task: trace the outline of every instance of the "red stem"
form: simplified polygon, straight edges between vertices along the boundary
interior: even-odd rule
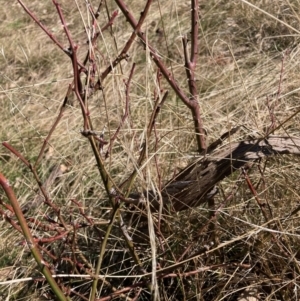
[[[84,121],[84,130],[87,130],[88,126],[88,120],[87,115],[88,117],[87,109],[84,103],[81,94],[82,96],[82,85],[80,80],[78,64],[77,57],[77,52],[78,46],[74,43],[66,23],[60,6],[57,2],[56,0],[52,0],[52,1],[56,7],[59,16],[64,29],[66,35],[70,44],[70,54],[69,54],[71,58],[73,67],[74,83],[74,91],[77,98],[80,103],[81,108],[82,110]]]
[[[12,206],[17,217],[24,236],[26,240],[26,245],[30,250],[34,257],[38,265],[41,272],[43,273],[49,284],[55,293],[59,300],[66,301],[67,299],[62,292],[53,278],[49,269],[44,263],[45,262],[42,257],[35,242],[35,240],[32,235],[26,221],[13,190],[10,185],[8,181],[4,176],[4,175],[0,173],[0,184],[5,192]]]
[[[128,55],[128,52],[138,33],[139,32],[140,32],[141,27],[147,15],[153,0],[148,0],[138,22],[135,24],[134,29],[130,37],[126,43],[123,49],[116,59],[113,61],[101,75],[101,77],[97,84],[100,88],[101,87],[101,83],[107,76],[118,63],[124,59],[127,59]]]
[[[10,145],[6,142],[4,142],[1,144],[5,147],[17,157],[28,167],[30,168],[31,164],[16,150]]]
[[[199,104],[193,93],[191,98],[187,97],[187,96],[179,86],[174,78],[171,73],[161,60],[155,49],[149,44],[145,37],[144,33],[140,31],[137,27],[138,24],[132,14],[126,6],[123,0],[115,0],[118,6],[119,6],[127,20],[129,22],[144,45],[146,47],[149,49],[150,55],[153,60],[169,84],[177,95],[182,101],[191,111],[193,116],[194,124],[196,135],[198,150],[200,152],[206,149],[205,131],[203,127],[203,123],[201,117]],[[196,2],[192,7],[195,11],[191,12],[194,16],[198,14],[198,7],[195,7]],[[198,48],[194,46],[194,55]],[[193,34],[197,34],[195,28]],[[196,61],[194,57],[194,66]],[[195,22],[194,24],[193,29],[195,26]],[[196,41],[193,42],[196,44]],[[195,68],[195,66],[192,67]]]

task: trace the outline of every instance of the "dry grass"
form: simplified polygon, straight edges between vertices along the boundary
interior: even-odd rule
[[[269,206],[272,213],[270,221],[266,222],[253,196],[237,171],[220,183],[220,192],[215,199],[216,208],[237,188],[235,195],[218,214],[216,220],[199,233],[211,215],[211,207],[206,205],[165,217],[163,238],[157,235],[154,244],[134,241],[144,269],[151,273],[154,254],[160,269],[177,263],[183,252],[190,246],[189,252],[181,259],[194,258],[167,273],[179,273],[158,280],[160,300],[238,300],[245,288],[253,287],[259,300],[298,300],[300,267],[299,240],[299,159],[285,156],[279,157],[255,164],[250,175],[260,199]],[[240,125],[241,129],[230,141],[262,136],[271,123],[267,102],[275,105],[277,125],[299,109],[299,58],[300,4],[299,0],[251,1],[255,6],[277,18],[279,22],[243,1],[214,1],[200,1],[200,18],[199,57],[196,76],[203,119],[210,143],[233,127]],[[1,5],[0,76],[0,92],[1,110],[0,139],[10,144],[32,162],[36,160],[44,140],[56,118],[72,78],[72,67],[69,60],[29,18],[17,4]],[[63,165],[68,168],[47,188],[51,198],[61,209],[62,216],[77,223],[85,220],[72,200],[79,201],[87,214],[99,224],[70,233],[68,240],[76,234],[80,252],[94,268],[111,213],[111,207],[92,152],[87,139],[79,133],[83,126],[80,106],[72,96],[62,119],[53,134],[37,172],[44,183],[55,166]],[[145,138],[147,127],[154,105],[153,93],[157,87],[156,74],[157,68],[137,38],[129,53],[131,57],[117,66],[103,82],[104,89],[95,93],[88,103],[95,131],[104,133],[104,139],[109,140],[119,125],[125,106],[125,87],[133,62],[137,64],[130,88],[130,113],[121,130],[105,165],[115,183],[121,184],[137,166],[137,160]],[[192,116],[172,90],[158,115],[156,126],[157,134],[151,136],[144,166],[139,171],[132,191],[141,191],[160,187],[197,155]],[[155,47],[181,87],[188,93],[181,39],[182,35],[189,32],[190,20],[189,1],[154,1],[143,28],[151,44]],[[0,226],[0,281],[41,276],[22,237],[3,219]],[[16,193],[21,206],[27,209],[26,218],[38,217],[42,222],[51,210],[44,204],[33,202],[39,194],[38,186],[29,170],[5,148],[0,149],[0,171],[8,178]],[[109,237],[101,272],[117,290],[146,280],[141,277],[125,278],[143,273],[134,264],[116,222]],[[131,27],[120,12],[112,28],[104,31],[97,45],[98,69],[102,72],[118,54],[131,34]],[[83,1],[65,0],[61,2],[67,23],[75,41],[80,44],[79,57],[83,58],[87,50],[85,30],[91,20]],[[19,300],[25,299],[49,300],[53,297],[46,283],[28,281],[16,283],[0,284],[0,300]],[[69,47],[52,1],[27,1],[29,6],[42,21],[59,39],[64,46]],[[65,286],[74,289],[88,300],[92,280],[64,278]],[[275,133],[299,137],[300,120],[298,114]],[[74,258],[70,254],[75,250],[64,249],[64,242],[59,241],[44,247],[55,256]],[[58,274],[83,274],[88,266],[81,270],[67,263],[54,261]],[[138,288],[124,294],[132,298],[140,292],[139,300],[150,300],[148,286],[140,284],[141,293]],[[99,281],[98,298],[107,296],[113,291],[108,285]],[[141,1],[127,1],[137,18],[142,8]],[[107,23],[107,12],[103,7],[98,21],[101,26]],[[33,226],[32,233],[41,239],[45,234]],[[109,2],[107,9],[110,13],[117,9],[115,2]],[[127,230],[133,235],[140,230],[135,226]],[[74,293],[71,300],[86,300]],[[203,269],[188,277],[182,274]],[[162,88],[170,89],[163,79]],[[2,192],[0,199],[7,202]],[[76,259],[82,263],[82,257]]]

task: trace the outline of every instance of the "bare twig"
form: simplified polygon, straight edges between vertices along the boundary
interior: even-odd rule
[[[138,36],[146,48],[147,47],[149,49],[150,55],[153,60],[169,84],[177,95],[190,110],[191,110],[193,117],[195,128],[196,137],[199,151],[200,152],[206,149],[205,134],[204,128],[202,127],[202,123],[199,103],[193,99],[189,99],[189,97],[185,94],[162,61],[154,48],[150,44],[146,39],[144,34],[141,30],[136,30],[137,26],[137,22],[130,11],[125,4],[123,0],[116,0],[117,5],[119,6],[123,13],[126,18],[136,32]],[[198,10],[198,7],[193,6],[192,9],[196,9],[196,14]],[[198,48],[194,47],[194,51]],[[198,25],[194,23],[193,26]],[[194,62],[196,62],[195,59],[194,57]]]
[[[59,300],[64,301],[71,300],[65,296],[61,290],[52,276],[50,271],[46,265],[44,264],[45,262],[39,251],[36,243],[31,233],[26,221],[13,190],[12,189],[7,179],[0,173],[0,184],[5,192],[9,200],[20,223],[20,226],[22,229],[23,234],[26,239],[27,247],[29,248],[35,259],[41,272],[43,273],[49,284]]]
[[[113,69],[114,68],[123,60],[128,58],[128,52],[133,43],[135,38],[140,30],[144,22],[153,0],[147,0],[147,2],[138,22],[134,25],[136,25],[130,37],[126,43],[124,47],[116,59],[108,66],[104,72],[103,71],[99,80],[96,85],[98,86],[96,87],[101,87],[102,82]]]

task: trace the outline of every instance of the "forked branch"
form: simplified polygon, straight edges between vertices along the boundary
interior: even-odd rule
[[[125,4],[123,0],[116,0],[117,4],[130,24],[145,47],[149,49],[150,55],[153,60],[157,66],[160,70],[164,77],[177,95],[186,106],[191,110],[194,122],[197,143],[198,147],[198,151],[200,152],[206,149],[205,132],[203,127],[203,123],[201,118],[200,107],[198,102],[195,98],[197,93],[193,87],[193,92],[191,98],[186,95],[182,89],[177,83],[175,79],[171,73],[162,61],[156,50],[154,49],[146,38],[143,32],[138,28],[138,24],[133,15],[130,11]],[[196,62],[197,42],[195,39],[192,46],[191,65],[187,68],[193,72]],[[198,15],[198,8],[197,1],[192,1],[192,19],[196,20],[196,15]],[[196,21],[192,21],[192,30],[194,36],[198,32],[195,27],[198,23]],[[192,76],[188,79],[192,79],[190,83],[194,88],[194,76]]]

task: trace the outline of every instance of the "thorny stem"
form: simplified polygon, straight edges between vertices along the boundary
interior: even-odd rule
[[[164,76],[170,84],[176,93],[191,110],[193,114],[197,136],[197,140],[199,151],[206,148],[205,144],[205,137],[202,126],[199,122],[200,118],[200,112],[195,85],[194,74],[197,52],[197,35],[198,1],[192,1],[192,16],[194,16],[192,22],[192,44],[191,61],[192,65],[188,67],[190,76],[189,87],[194,87],[193,93],[191,92],[192,97],[187,97],[177,84],[169,71],[161,61],[154,48],[146,42],[145,36],[141,30],[142,25],[149,9],[152,0],[148,0],[147,3],[138,23],[132,17],[134,31],[125,46],[120,55],[116,60],[116,65],[122,58],[126,58],[128,51],[136,36],[140,38],[146,47],[150,50],[150,54]],[[39,25],[59,48],[63,50],[72,60],[74,75],[74,91],[81,107],[84,121],[84,131],[92,130],[92,126],[88,111],[87,102],[83,101],[88,97],[82,88],[82,84],[80,80],[80,74],[83,70],[89,77],[90,72],[77,61],[77,46],[74,42],[71,36],[58,3],[54,0],[52,0],[57,9],[58,14],[60,18],[70,45],[69,50],[64,49],[60,43],[53,36],[47,28],[43,26],[23,4],[21,0],[19,2],[25,10]],[[95,155],[102,179],[114,209],[114,214],[105,236],[107,238],[102,243],[99,260],[97,266],[96,279],[99,274],[104,254],[106,247],[106,243],[119,208],[112,195],[111,188],[113,187],[113,183],[105,168],[100,154],[96,144],[94,135],[88,137]],[[167,92],[161,102],[157,101],[156,106],[147,129],[147,136],[149,137],[154,126],[155,119],[159,111],[159,107],[166,100]],[[35,166],[37,165],[44,151],[46,144],[50,138],[52,132],[50,131],[41,150]],[[34,168],[19,153],[19,157],[35,174],[36,180],[40,183]],[[138,163],[141,165],[146,153],[147,143],[146,142],[141,153]],[[127,188],[127,192],[131,191],[131,186],[136,175],[136,171],[130,179],[130,183]],[[97,283],[93,282],[93,287],[92,300],[94,299],[97,287]],[[60,118],[60,114],[52,128],[54,130]],[[46,201],[50,202],[45,191],[42,191],[45,196]],[[101,76],[101,81],[108,73],[104,72]],[[138,260],[137,254],[132,254],[132,257],[136,260]],[[127,10],[126,18],[131,15]],[[201,136],[204,140],[204,143],[201,144]],[[117,1],[116,2],[124,3],[122,0]],[[134,250],[133,245],[131,249],[130,251]],[[129,86],[130,80],[127,81]],[[193,36],[195,38],[193,43]],[[43,187],[39,184],[41,189]]]
[[[137,35],[137,34],[140,30],[143,23],[147,15],[153,0],[148,0],[142,13],[140,18],[135,27],[130,37],[126,43],[120,54],[118,56],[107,68],[101,75],[100,79],[98,82],[98,86],[101,87],[101,83],[107,76],[112,70],[121,60],[129,58],[128,57],[128,52]]]
[[[60,7],[58,3],[54,0],[52,0],[53,4],[55,5],[66,35],[69,41],[70,45],[69,51],[65,51],[61,46],[60,48],[66,52],[72,60],[74,81],[74,91],[77,98],[80,104],[84,121],[84,131],[92,130],[91,122],[89,116],[87,108],[87,104],[84,103],[85,96],[82,89],[82,85],[80,79],[80,73],[79,64],[77,60],[77,52],[78,46],[74,44],[73,40],[67,26]],[[106,171],[94,138],[93,136],[88,136],[89,140],[94,153],[101,176],[103,182],[112,204],[113,204],[113,200],[110,195],[111,191],[112,183],[108,174]],[[112,219],[112,222],[106,234],[106,241],[104,241],[101,248],[101,252],[99,260],[97,264],[97,274],[99,274],[100,269],[103,258],[104,252],[106,248],[106,243],[107,239],[110,234],[110,230],[112,226],[114,219]],[[97,281],[95,281],[92,287],[92,291],[91,300],[94,300],[97,287]],[[20,154],[17,154],[20,159],[29,167],[31,167],[30,163],[25,160]],[[42,28],[50,38],[52,37],[51,33],[47,29],[43,27]],[[28,14],[34,19],[32,13],[25,9]],[[41,191],[43,187],[39,184]],[[46,192],[42,190],[43,194]],[[32,170],[33,172],[36,170]]]
[[[56,1],[57,0],[52,0],[52,1],[56,7],[59,16],[64,29],[66,35],[70,44],[70,47],[69,54],[72,61],[73,68],[74,84],[74,91],[77,98],[80,103],[82,111],[82,113],[84,121],[84,130],[87,130],[88,126],[88,114],[87,109],[82,98],[82,85],[79,74],[79,70],[78,66],[77,55],[78,46],[74,43],[63,16],[60,6]]]
[[[34,21],[46,34],[54,43],[56,45],[66,54],[69,56],[71,56],[70,55],[69,51],[64,48],[63,46],[50,31],[47,27],[45,27],[42,23],[28,8],[23,2],[22,0],[18,0],[19,3],[25,11]],[[81,65],[81,66],[83,69],[85,68]]]
[[[198,19],[198,6],[199,8],[198,0],[191,0],[191,43],[190,58],[188,57],[187,50],[187,46],[188,42],[186,37],[183,37],[183,44],[185,61],[185,65],[187,77],[188,81],[189,91],[191,95],[189,100],[193,103],[198,103],[198,94],[196,85],[195,72],[196,67],[197,63],[198,51],[198,30],[199,26]],[[203,127],[203,123],[202,119],[200,115],[200,107],[197,113],[196,109],[192,110],[194,119],[194,123],[196,132],[198,138],[197,141],[199,150],[202,151],[206,149],[205,132]]]
[[[84,65],[85,66],[89,60],[91,62],[93,67],[92,78],[93,90],[99,89],[103,88],[98,85],[94,87],[94,78],[96,69],[95,58],[94,49],[96,46],[96,42],[100,34],[100,31],[102,32],[112,25],[115,19],[118,15],[118,11],[114,11],[108,22],[105,26],[101,28],[101,30],[97,32],[96,31],[96,20],[99,15],[99,11],[98,10],[95,14],[91,6],[89,4],[89,9],[92,17],[93,19],[92,26],[93,30],[92,31],[91,36],[88,36],[89,40],[89,50],[84,60],[83,66]],[[89,35],[88,31],[86,31],[87,35]]]
[[[1,144],[5,147],[11,152],[18,158],[19,158],[29,169],[31,164],[24,158],[24,156],[15,149],[9,144],[6,142],[4,142]]]
[[[41,23],[38,19],[27,7],[23,2],[22,0],[18,0],[19,3],[28,15],[33,19],[35,23],[37,23],[40,28],[44,31],[55,44],[56,45],[62,50],[65,52],[65,50],[63,46],[49,30]]]
[[[118,11],[114,11],[112,14],[112,15],[109,20],[107,24],[101,28],[102,33],[104,30],[105,32],[105,30],[113,25],[114,20],[118,15]]]
[[[191,0],[191,52],[190,59],[191,63],[195,69],[195,67],[197,62],[198,50],[198,31],[199,27],[198,20],[198,9],[199,5],[198,0]]]
[[[0,184],[5,192],[12,206],[20,224],[24,236],[26,240],[27,246],[28,246],[36,261],[40,270],[43,274],[48,282],[53,291],[59,300],[64,301],[70,300],[70,298],[66,297],[59,287],[56,282],[52,276],[50,271],[48,267],[46,266],[28,226],[25,218],[20,207],[16,197],[7,179],[0,172]]]
[[[177,95],[187,107],[191,110],[193,117],[196,135],[198,150],[200,152],[206,149],[205,131],[203,127],[200,111],[200,107],[196,95],[196,91],[194,88],[193,93],[191,98],[188,97],[179,86],[169,70],[167,68],[160,58],[156,51],[149,43],[146,39],[144,33],[140,30],[137,29],[137,23],[133,15],[126,6],[123,0],[115,0],[117,4],[122,11],[127,20],[133,28],[144,45],[146,47],[149,49],[150,55],[153,60],[169,84]],[[198,15],[198,1],[192,1],[192,18],[194,21],[192,24],[192,37],[198,35],[197,27],[199,22],[197,21]],[[194,39],[192,53],[193,51],[192,60],[193,58],[192,64],[189,68],[195,69],[196,61],[196,55],[195,55],[198,51],[197,44],[197,40]],[[194,77],[191,77],[190,79],[194,80]]]
[[[0,213],[3,219],[4,218],[10,225],[11,223],[11,226],[19,232],[22,233],[22,230],[19,225],[17,225],[13,219],[9,216],[8,216],[7,212],[3,211],[0,207]],[[4,205],[1,200],[0,204]]]
[[[65,229],[67,229],[67,227],[62,217],[61,217],[59,208],[50,200],[45,188],[45,186],[44,188],[42,182],[40,179],[35,168],[30,162],[25,159],[23,155],[22,155],[10,145],[6,142],[2,142],[3,146],[7,148],[9,150],[21,160],[30,170],[34,176],[35,180],[36,181],[38,185],[40,190],[44,197],[44,202],[55,211],[55,212],[63,225],[64,225]]]
[[[86,132],[93,129],[86,105],[85,105],[83,100],[86,97],[82,97],[83,93],[82,88],[82,84],[80,80],[79,70],[78,66],[77,57],[76,53],[77,53],[78,46],[74,44],[73,40],[69,31],[59,4],[54,0],[52,1],[56,7],[59,16],[70,44],[70,57],[72,61],[73,68],[74,84],[74,91],[77,98],[80,104],[84,121],[84,131]],[[91,135],[92,136],[88,136],[94,155],[96,159],[97,165],[108,196],[111,194],[112,183],[108,174],[106,170],[102,159],[96,144],[95,138]],[[110,197],[112,204],[114,203]]]

